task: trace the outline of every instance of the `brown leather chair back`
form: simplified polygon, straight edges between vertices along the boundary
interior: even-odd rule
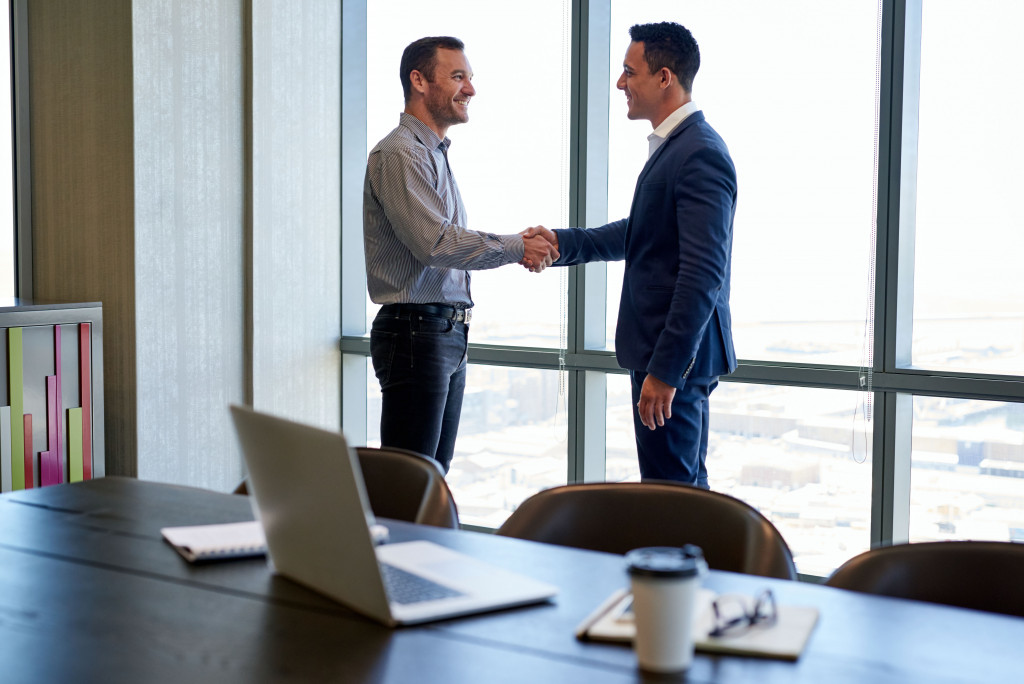
[[[1019,588],[1024,572],[1024,544],[1011,542],[952,541],[902,544],[874,549],[852,558],[835,571],[825,583],[829,586],[861,592],[936,603],[1024,617],[1024,591]]]
[[[397,448],[356,447],[355,451],[358,456],[370,505],[375,516],[440,527],[459,529],[459,518],[453,496],[445,480],[443,470],[435,460],[411,451]],[[232,493],[243,495],[248,495],[247,480],[243,480]]]
[[[376,516],[447,528],[459,529],[459,520],[456,505],[439,463],[433,459],[409,450],[390,447],[356,447],[356,452],[358,456],[372,510]]]
[[[501,535],[581,548],[621,554],[638,547],[695,544],[701,548],[710,568],[785,579],[796,579],[796,572],[791,552],[778,530],[758,511],[744,502],[728,495],[678,483],[649,481],[640,483],[590,483],[566,485],[542,491],[523,502],[497,532]]]

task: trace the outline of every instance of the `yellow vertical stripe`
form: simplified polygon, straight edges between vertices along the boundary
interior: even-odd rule
[[[8,352],[9,384],[11,415],[11,448],[12,470],[12,490],[20,490],[25,488],[25,475],[24,460],[25,439],[23,419],[24,411],[23,338],[21,328],[9,328],[8,333]]]
[[[83,414],[82,407],[67,409],[67,442],[69,458],[68,481],[74,482],[83,481],[83,437],[82,426]]]

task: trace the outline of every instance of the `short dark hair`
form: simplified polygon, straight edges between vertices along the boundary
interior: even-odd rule
[[[413,70],[419,71],[429,81],[433,81],[437,61],[436,57],[438,49],[464,50],[464,43],[459,39],[448,36],[437,36],[418,39],[406,47],[403,53],[400,66],[400,77],[403,88],[405,100],[407,104],[411,96],[411,82],[410,75]]]
[[[648,24],[638,24],[631,27],[628,31],[633,42],[643,43],[645,60],[652,74],[664,67],[674,73],[687,93],[691,92],[693,81],[700,65],[700,57],[698,45],[689,30],[674,21]]]

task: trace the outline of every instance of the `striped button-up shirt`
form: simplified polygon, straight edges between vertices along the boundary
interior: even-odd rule
[[[521,235],[497,235],[468,229],[465,209],[447,160],[448,138],[441,139],[428,126],[412,115],[402,113],[398,127],[379,142],[369,155],[364,185],[363,204],[364,247],[368,289],[372,301],[379,304],[404,303],[439,303],[472,306],[469,269],[482,270],[518,262],[524,257],[524,243]]]

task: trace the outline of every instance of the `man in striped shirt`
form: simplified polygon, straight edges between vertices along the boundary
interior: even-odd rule
[[[381,445],[409,449],[435,458],[447,473],[452,458],[465,386],[468,333],[472,304],[469,271],[519,263],[538,273],[558,258],[558,252],[543,236],[499,235],[467,229],[466,211],[447,160],[449,126],[468,121],[468,105],[474,94],[472,72],[460,40],[449,37],[428,37],[413,42],[404,50],[399,71],[406,101],[398,126],[370,152],[364,184],[363,215],[367,285],[372,301],[382,306],[371,328],[371,359],[382,390]]]

